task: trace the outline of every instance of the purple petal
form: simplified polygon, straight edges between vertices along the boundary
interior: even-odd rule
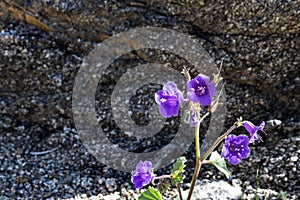
[[[200,74],[200,75],[197,76],[199,80],[200,78],[199,79],[200,76],[205,83],[208,89],[210,97],[211,96],[216,96],[216,89],[215,84],[214,82],[210,82],[209,80],[210,78],[208,76]]]
[[[241,161],[241,159],[236,156],[232,156],[229,158],[229,162],[234,165],[236,165],[240,163]]]
[[[168,91],[169,95],[173,95],[177,94],[177,87],[175,83],[173,82],[168,82],[168,83],[164,85],[163,90],[164,90]]]
[[[199,85],[199,81],[196,80],[196,78],[191,80],[187,83],[187,89],[190,90],[194,91],[194,87],[195,88]]]
[[[195,78],[195,79],[198,83],[203,84],[203,82],[208,83],[210,78],[210,77],[207,76],[203,74],[198,74]]]
[[[144,164],[143,161],[141,161],[137,164],[136,168],[136,172],[137,170],[138,172],[142,170],[140,169],[143,169]]]
[[[146,172],[148,173],[139,173],[134,176],[132,176],[132,183],[134,183],[136,189],[140,189],[144,186],[149,184],[152,180],[153,178],[150,172]]]
[[[222,157],[225,157],[223,158],[227,159],[230,153],[228,148],[224,146],[223,145],[222,154],[221,152]]]
[[[243,125],[248,132],[249,132],[250,136],[250,143],[254,143],[255,141],[260,139],[260,137],[257,133],[259,129],[260,130],[262,131],[265,125],[265,123],[263,120],[259,126],[255,126],[252,122],[248,121],[244,121],[243,124]]]
[[[264,126],[265,126],[265,122],[263,120],[259,126],[258,125],[258,130],[263,130]]]
[[[212,82],[208,83],[210,82],[207,82],[209,93],[210,96],[216,96],[216,88],[214,83]]]
[[[165,107],[161,106],[159,107],[160,115],[161,113],[162,117],[167,118],[171,117],[172,115],[166,111],[168,110],[165,109]]]
[[[202,98],[199,98],[200,104],[200,105],[205,106],[209,106],[211,104],[211,100],[212,100],[209,94],[207,94],[200,97]]]
[[[244,123],[243,124],[247,131],[252,135],[254,132],[255,134],[256,129],[255,131],[255,126],[252,122],[248,121],[244,121]]]
[[[261,137],[256,133],[258,132],[255,133],[251,136],[250,137],[249,143],[253,143],[258,140],[260,140]]]
[[[228,146],[230,145],[231,141],[232,141],[237,137],[235,135],[231,134],[227,136],[225,141],[225,145]]]
[[[157,104],[161,105],[162,101],[162,97],[163,99],[165,95],[166,97],[165,91],[161,90],[155,93],[155,100]]]
[[[145,161],[144,164],[143,169],[148,172],[152,169],[152,163],[148,161]]]
[[[178,101],[177,100],[177,99],[168,98],[167,101],[160,105],[159,111],[160,109],[160,113],[164,118],[168,118],[174,116],[178,116],[179,107],[180,105]]]
[[[244,150],[241,154],[241,158],[243,158],[244,159],[249,157],[250,155],[250,151],[251,151],[249,147],[247,145]]]
[[[184,101],[183,93],[179,90],[176,92],[178,92],[177,95],[178,100],[180,104]]]
[[[249,138],[245,135],[240,135],[235,137],[236,141],[237,144],[242,145],[248,145],[249,143]]]
[[[195,103],[199,102],[198,98],[195,92],[191,90],[189,91],[188,89],[187,94],[187,96],[189,100]]]
[[[140,189],[142,186],[142,182],[144,181],[140,178],[139,173],[135,172],[134,171],[131,177],[131,182],[134,183],[135,187],[135,188]]]
[[[152,167],[152,163],[148,161],[142,162],[144,161],[140,161],[137,165],[136,167],[136,171],[141,172],[148,172],[150,171]]]

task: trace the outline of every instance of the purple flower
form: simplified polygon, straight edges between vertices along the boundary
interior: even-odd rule
[[[190,118],[189,122],[191,126],[195,127],[197,125],[199,121],[198,116],[198,112],[194,110],[193,110],[191,111],[190,112]]]
[[[253,143],[254,143],[254,141],[259,140],[262,138],[256,133],[260,130],[261,131],[263,131],[264,125],[265,127],[265,123],[263,120],[259,126],[255,126],[252,122],[248,121],[244,121],[243,123],[242,121],[243,125],[249,133],[250,135],[250,141],[248,142]]]
[[[250,154],[250,148],[248,147],[249,143],[249,138],[245,135],[240,135],[238,136],[231,134],[226,138],[225,143],[224,147],[223,145],[222,153],[221,155],[226,159],[228,159],[231,164],[236,165],[243,159],[246,158],[248,158]]]
[[[151,162],[147,161],[143,162],[141,161],[137,164],[136,169],[136,170],[132,172],[131,181],[135,186],[135,188],[139,190],[140,189],[144,186],[147,185],[153,180],[154,176],[152,172],[151,173],[152,167],[152,166]]]
[[[205,75],[199,74],[197,77],[191,80],[187,83],[187,96],[189,100],[195,103],[200,103],[201,106],[209,106],[211,105],[212,97],[216,95],[216,90],[215,85],[213,82],[209,82],[209,77]]]
[[[156,103],[160,105],[160,106],[159,110],[161,115],[165,118],[169,118],[173,116],[178,116],[178,114],[179,108],[184,99],[183,100],[183,95],[181,91],[177,89],[177,87],[175,83],[173,82],[168,82],[163,88],[163,90],[159,90],[159,91],[155,93],[155,99]]]

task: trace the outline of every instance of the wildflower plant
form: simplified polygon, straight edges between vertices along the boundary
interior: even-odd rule
[[[195,128],[195,139],[196,161],[195,169],[187,199],[190,200],[194,189],[195,183],[199,174],[201,166],[205,164],[212,164],[230,179],[231,173],[227,168],[225,159],[229,161],[232,165],[236,165],[250,156],[250,151],[249,144],[261,139],[257,131],[263,131],[265,123],[263,121],[258,127],[249,121],[244,121],[240,118],[224,133],[218,138],[204,155],[200,155],[199,134],[199,128],[202,121],[217,109],[219,102],[219,97],[216,93],[216,87],[222,78],[219,74],[215,75],[212,82],[207,75],[201,74],[192,79],[187,69],[184,68],[183,73],[187,81],[186,87],[187,91],[187,99],[184,99],[183,94],[177,87],[175,83],[170,81],[164,85],[163,89],[156,92],[155,96],[155,100],[159,107],[160,114],[165,118],[169,118],[173,116],[178,116],[181,104],[185,101],[189,101],[189,105],[184,115],[185,121]],[[177,188],[180,200],[183,200],[180,185],[184,179],[186,157],[180,157],[173,165],[172,171],[169,175],[156,176],[153,172],[152,163],[148,161],[141,161],[136,165],[136,170],[132,172],[131,180],[137,190],[152,183],[157,189],[151,186],[144,192],[140,195],[139,200],[162,200],[162,193],[167,191],[173,186]],[[236,135],[231,133],[238,127],[243,127],[248,131],[249,135]],[[225,139],[220,155],[215,149]],[[208,113],[201,115],[203,106],[207,107]],[[206,159],[210,156],[209,160]]]

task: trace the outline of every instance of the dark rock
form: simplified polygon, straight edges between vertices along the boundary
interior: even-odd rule
[[[2,128],[9,129],[20,123],[28,129],[37,124],[44,131],[62,128],[66,123],[72,124],[71,115],[71,98],[73,82],[83,57],[88,54],[95,42],[100,42],[112,34],[136,27],[155,26],[171,28],[197,37],[204,42],[204,46],[216,61],[224,60],[222,74],[227,82],[228,105],[229,117],[234,119],[240,115],[251,119],[255,121],[276,118],[284,121],[296,117],[299,113],[299,76],[300,20],[297,16],[300,5],[297,1],[282,2],[278,1],[255,1],[242,3],[221,1],[214,2],[208,1],[188,1],[184,3],[180,3],[175,0],[166,2],[154,1],[123,2],[69,1],[14,1],[6,0],[1,2],[0,12],[2,28],[0,39],[2,60],[1,65],[1,105],[3,118],[1,120]]]

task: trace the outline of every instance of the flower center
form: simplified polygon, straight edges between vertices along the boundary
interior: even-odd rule
[[[165,103],[167,100],[164,98],[162,98],[160,99],[161,103]]]
[[[244,145],[241,145],[231,144],[229,148],[231,152],[236,152],[234,153],[241,154],[239,153],[244,152],[245,148],[244,149]]]
[[[231,144],[229,148],[231,152],[239,152],[240,149],[234,144]]]
[[[196,94],[200,96],[205,94],[206,92],[206,87],[204,86],[198,86],[196,89]]]

